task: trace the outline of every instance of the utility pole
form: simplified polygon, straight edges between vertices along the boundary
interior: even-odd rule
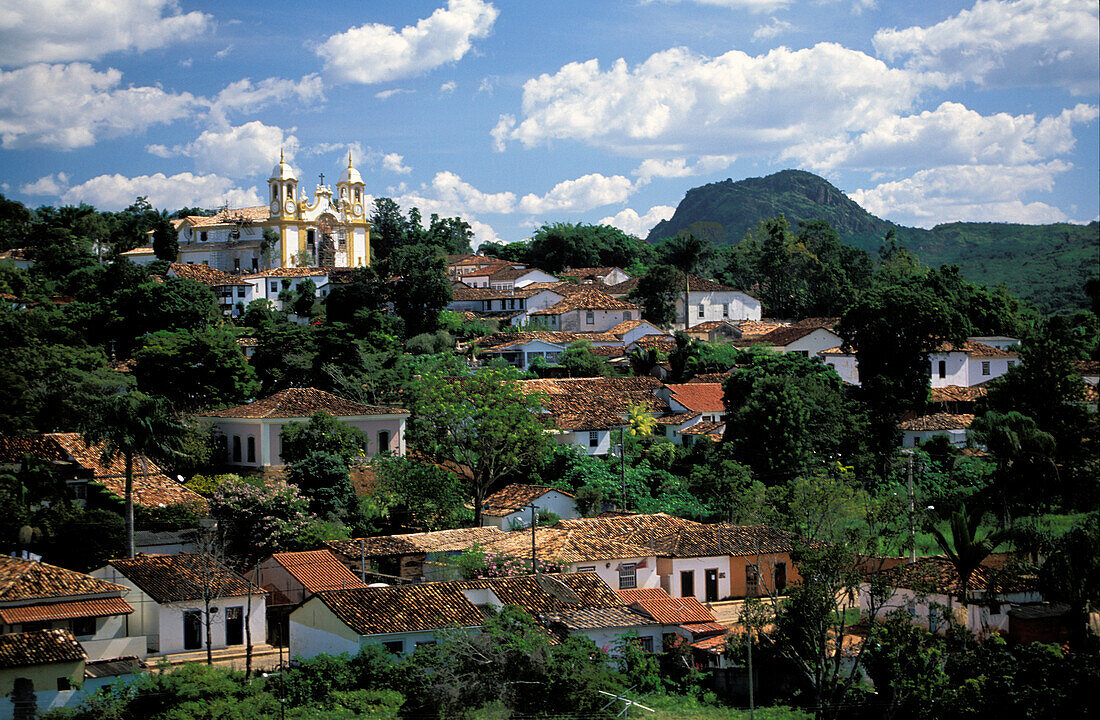
[[[365,550],[365,539],[360,538],[359,544],[360,548],[360,557],[361,567],[360,572],[361,580],[365,585],[366,577]]]
[[[907,479],[908,501],[909,527],[910,538],[909,563],[912,564],[916,562],[916,549],[915,544],[916,540],[915,519],[915,504],[913,470],[913,451],[907,448]]]
[[[531,513],[531,548],[532,570],[532,574],[537,575],[536,540],[537,509],[533,501],[530,505]]]
[[[754,720],[754,680],[752,654],[752,643],[751,626],[747,624],[745,625],[747,640],[748,693],[749,701],[749,720]]]
[[[627,507],[627,491],[626,478],[625,457],[626,453],[625,442],[625,426],[620,426],[620,444],[621,466],[622,503],[622,511],[626,513]]]

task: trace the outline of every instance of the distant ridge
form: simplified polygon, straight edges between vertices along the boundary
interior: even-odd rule
[[[1095,221],[1085,226],[1066,223],[1047,225],[957,222],[939,225],[930,230],[901,226],[872,215],[825,179],[804,170],[784,170],[767,176],[734,181],[730,179],[689,189],[671,219],[658,223],[647,236],[648,241],[671,237],[697,223],[717,223],[721,229],[710,226],[720,243],[735,244],[762,221],[783,214],[796,232],[800,221],[823,219],[835,228],[843,241],[874,253],[890,229],[924,263],[931,266],[955,263],[969,280],[991,286],[1004,285],[1014,294],[1035,304],[1043,313],[1068,312],[1087,305],[1083,283],[1100,272],[1100,225]]]

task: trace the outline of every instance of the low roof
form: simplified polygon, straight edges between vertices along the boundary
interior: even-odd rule
[[[253,594],[265,594],[263,590],[252,584],[209,554],[199,553],[180,553],[176,555],[150,555],[140,554],[134,558],[112,560],[109,564],[159,604],[186,601],[199,600],[212,593],[215,597],[238,597]]]
[[[134,613],[134,608],[125,600],[120,597],[103,598],[27,605],[0,608],[0,622],[8,625],[89,617],[104,617]]]
[[[591,378],[547,379],[520,381],[520,388],[527,393],[540,393],[543,397],[543,406],[557,428],[565,431],[588,430],[604,430],[621,426],[626,422],[623,418],[634,405],[644,405],[650,412],[663,413],[668,411],[668,405],[657,397],[656,392],[661,386],[660,381],[650,377],[637,378],[631,377],[595,377]]]
[[[328,550],[275,553],[270,557],[289,573],[311,593],[337,589],[345,589],[363,587],[367,586]]]
[[[492,578],[458,581],[447,583],[461,589],[489,589],[505,605],[515,605],[523,608],[532,614],[543,613],[579,608],[605,608],[620,607],[624,605],[620,597],[594,572],[527,575],[504,578]]]
[[[972,414],[935,413],[937,414],[926,415],[904,421],[899,425],[903,431],[918,432],[957,430],[969,428],[976,416]]]
[[[528,313],[533,316],[540,315],[558,315],[568,312],[580,310],[641,310],[638,305],[617,299],[594,286],[589,285],[569,294],[555,305]]]
[[[304,388],[292,387],[247,404],[220,410],[201,413],[199,416],[217,418],[307,418],[318,412],[325,412],[337,417],[380,415],[409,414],[407,410],[400,408],[367,405],[348,400],[314,388]]]
[[[836,336],[839,345],[841,339],[830,328],[818,325],[808,325],[804,326],[794,326],[780,327],[770,331],[763,335],[754,338],[755,342],[776,347],[784,347],[818,331],[823,331]]]
[[[959,386],[952,385],[941,387],[935,387],[931,389],[932,400],[934,403],[951,402],[975,402],[986,394],[987,389],[984,385],[968,386]]]
[[[70,597],[109,594],[118,596],[127,591],[126,587],[71,570],[40,562],[0,555],[0,603],[9,604],[22,601],[49,600]]]
[[[227,225],[236,224],[238,218],[251,222],[257,222],[267,220],[270,216],[268,205],[239,208],[224,208],[212,216],[188,216],[183,219],[194,227],[207,227],[215,225]]]
[[[749,556],[761,553],[767,554],[792,551],[794,537],[787,532],[765,525],[741,526],[728,523],[702,524],[697,523],[673,529],[665,534],[652,533],[647,530],[637,531],[629,539],[634,542],[649,542],[660,556],[677,557]]]
[[[563,564],[651,557],[656,554],[645,545],[627,541],[623,538],[599,532],[583,527],[564,527],[561,521],[556,526],[535,528],[535,555],[541,560],[547,560]],[[486,552],[521,558],[531,558],[532,540],[530,532],[509,532],[483,546]]]
[[[553,491],[569,497],[574,497],[572,494],[549,486],[533,484],[523,484],[515,483],[501,489],[485,498],[482,515],[494,517],[502,517],[519,509],[523,509],[536,500]]]
[[[947,557],[941,555],[919,558],[913,563],[904,563],[882,571],[888,582],[898,587],[920,591],[942,594],[961,594],[961,582],[955,566]],[[990,574],[994,569],[987,561],[974,570],[967,585],[971,591],[983,591],[989,584]],[[1035,585],[1034,577],[1021,576],[1006,587],[1000,588],[1005,592],[1018,592],[1033,589]]]
[[[14,634],[0,635],[0,668],[15,668],[48,664],[78,662],[87,658],[86,653],[71,631],[66,629],[42,630]]]
[[[319,267],[280,267],[255,272],[244,275],[243,277],[251,279],[256,278],[266,278],[275,277],[280,278],[289,277],[309,277],[326,276],[332,272],[335,268]]]
[[[944,343],[937,347],[935,352],[940,353],[960,352],[975,357],[993,357],[1014,358],[1018,358],[1018,353],[1012,351],[1002,350],[996,347],[988,345],[969,339],[961,345],[950,343]]]
[[[314,599],[323,603],[339,619],[359,635],[387,634],[433,630],[449,626],[473,627],[482,625],[483,615],[458,588],[449,583],[425,583],[421,584],[325,591],[315,595]]]
[[[125,495],[125,463],[122,457],[115,456],[107,462],[103,462],[103,446],[96,444],[87,445],[79,433],[51,433],[42,435],[15,437],[0,437],[0,462],[20,462],[25,454],[55,462],[74,462],[91,475],[91,482],[102,487],[109,493],[121,501]],[[206,499],[165,474],[155,463],[137,455],[134,462],[133,485],[133,496],[135,504],[150,508],[176,504],[189,504],[206,507]]]
[[[721,383],[686,383],[665,385],[671,393],[671,398],[689,410],[707,413],[721,413],[725,412],[723,387]]]
[[[671,598],[663,588],[646,588],[637,590],[619,590],[618,595],[635,610],[642,612],[661,623],[675,625],[709,623],[717,622],[714,614],[694,597]]]
[[[463,551],[476,544],[483,544],[503,534],[499,528],[489,526],[416,533],[350,539],[325,542],[332,551],[348,557],[359,557],[362,549],[368,557],[379,557],[422,553]]]
[[[567,629],[576,631],[593,630],[608,628],[634,628],[652,625],[658,622],[651,618],[635,613],[624,607],[611,607],[609,608],[584,608],[558,613],[555,617],[556,622]]]
[[[717,421],[703,421],[680,431],[682,435],[695,436],[705,436],[716,435],[720,437],[725,433],[726,422]]]
[[[190,279],[209,287],[215,287],[249,285],[241,276],[222,271],[202,264],[171,263],[169,267],[169,274],[176,277]]]

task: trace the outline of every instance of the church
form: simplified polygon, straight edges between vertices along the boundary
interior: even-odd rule
[[[310,199],[299,186],[299,181],[281,153],[269,179],[269,205],[223,209],[211,217],[191,216],[175,222],[178,231],[179,263],[201,265],[227,272],[253,273],[263,270],[300,267],[345,268],[370,265],[370,228],[364,183],[349,154],[347,167],[336,185],[335,195],[330,187],[323,184],[324,174]],[[135,262],[152,261],[151,247],[125,253]]]

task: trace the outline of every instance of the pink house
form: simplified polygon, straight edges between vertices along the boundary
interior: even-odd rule
[[[289,388],[272,395],[240,406],[205,413],[199,416],[212,424],[215,430],[227,438],[228,463],[236,465],[258,467],[280,466],[284,464],[281,455],[280,434],[284,423],[305,422],[317,412],[325,412],[363,431],[369,437],[368,455],[373,456],[381,452],[405,453],[405,429],[410,413],[402,408],[374,406],[353,402],[314,388]]]

